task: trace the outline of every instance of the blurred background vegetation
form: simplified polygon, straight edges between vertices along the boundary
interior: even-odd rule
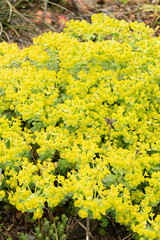
[[[88,20],[93,13],[97,13],[101,12],[108,15],[112,17],[110,14],[113,9],[113,17],[120,19],[118,20],[124,19],[128,21],[144,21],[142,16],[138,17],[139,11],[144,16],[145,14],[145,23],[154,28],[157,35],[159,35],[160,17],[160,1],[156,0],[111,0],[80,0],[82,1],[74,0],[4,0],[0,2],[0,42],[5,41],[10,43],[14,42],[18,43],[20,47],[26,46],[32,44],[31,39],[42,33],[50,30],[58,32],[62,31],[66,21],[75,18]],[[90,12],[89,5],[93,2],[92,10]],[[81,5],[77,4],[81,3]]]

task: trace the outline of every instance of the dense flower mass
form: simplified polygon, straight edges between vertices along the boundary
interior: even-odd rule
[[[92,16],[92,23],[73,21],[66,24],[65,33],[46,33],[33,40],[35,44],[20,51],[16,44],[0,43],[0,167],[3,171],[1,178],[0,200],[8,197],[10,203],[23,212],[33,212],[36,219],[42,216],[45,203],[50,207],[55,207],[64,202],[69,198],[73,200],[79,214],[82,218],[91,217],[99,220],[103,215],[112,213],[116,221],[127,226],[136,233],[135,238],[142,240],[155,240],[160,239],[160,119],[160,37],[155,38],[153,30],[141,23],[120,21],[99,14]]]

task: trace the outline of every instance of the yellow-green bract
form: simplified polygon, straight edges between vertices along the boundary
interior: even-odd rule
[[[92,16],[92,23],[73,21],[68,23],[64,33],[45,33],[34,40],[34,45],[21,50],[14,44],[0,43],[0,166],[3,170],[0,197],[8,196],[9,202],[22,212],[34,212],[34,218],[42,217],[45,201],[49,207],[55,207],[67,198],[73,199],[81,217],[92,217],[99,220],[102,215],[112,213],[116,221],[127,226],[136,233],[137,240],[150,239],[155,240],[160,239],[160,212],[159,208],[160,198],[160,91],[160,37],[155,38],[153,30],[142,23],[119,21],[100,14]],[[6,192],[6,183],[10,191]]]

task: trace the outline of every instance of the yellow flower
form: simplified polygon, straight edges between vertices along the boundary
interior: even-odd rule
[[[88,214],[88,212],[86,210],[82,209],[81,208],[78,212],[79,216],[82,218],[87,218]]]
[[[1,190],[0,193],[0,198],[4,198],[5,196],[5,191]]]
[[[82,201],[83,200],[79,199],[75,201],[74,204],[75,207],[81,207],[82,205]]]
[[[43,214],[43,210],[40,208],[39,208],[35,210],[34,213],[33,217],[34,219],[41,218]]]

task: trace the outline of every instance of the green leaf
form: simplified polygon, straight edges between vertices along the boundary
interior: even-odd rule
[[[107,187],[107,189],[110,185],[115,183],[117,178],[115,174],[109,174],[109,176],[108,174],[102,182],[104,183],[105,187]]]

